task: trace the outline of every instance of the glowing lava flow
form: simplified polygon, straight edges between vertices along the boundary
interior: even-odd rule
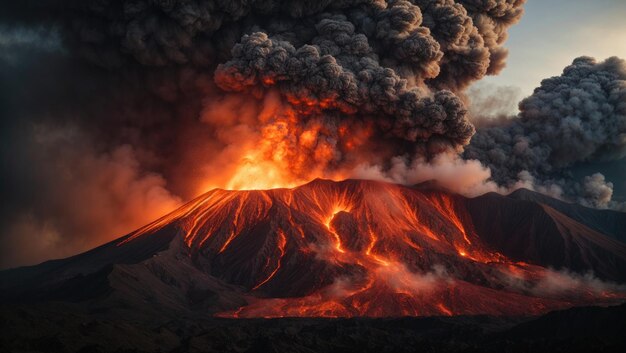
[[[486,246],[475,232],[470,218],[456,198],[443,192],[432,192],[380,182],[350,180],[342,182],[317,180],[293,189],[252,190],[244,191],[214,190],[123,239],[118,246],[166,228],[177,227],[189,250],[190,257],[212,276],[226,285],[244,289],[246,304],[224,309],[214,314],[226,317],[262,317],[315,316],[324,317],[489,314],[524,315],[572,305],[576,299],[534,295],[517,289],[502,290],[512,283],[536,283],[549,272],[540,267],[512,261]],[[610,295],[592,293],[591,298],[616,298]]]
[[[431,196],[432,205],[437,209],[441,215],[445,216],[456,228],[463,236],[463,242],[455,242],[455,246],[459,255],[475,261],[486,263],[497,262],[506,262],[505,257],[494,251],[487,251],[482,247],[474,247],[470,237],[477,238],[473,231],[466,231],[472,227],[464,225],[468,223],[469,216],[458,211],[451,195],[441,194]],[[461,217],[466,217],[465,221],[461,221]]]
[[[333,227],[331,223],[335,217],[339,212],[349,212],[349,210],[336,207],[335,207],[330,217],[328,217],[324,224],[328,230],[332,235],[334,237],[336,250],[341,253],[345,253],[344,249],[342,248],[342,244],[340,236],[336,232]]]

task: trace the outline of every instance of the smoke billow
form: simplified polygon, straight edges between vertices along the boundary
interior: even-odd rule
[[[522,17],[524,0],[379,0],[309,1],[89,0],[83,1],[6,1],[0,14],[0,90],[3,143],[3,192],[6,196],[2,238],[17,237],[11,229],[30,229],[24,223],[42,224],[68,243],[85,228],[70,224],[102,224],[96,243],[118,236],[119,228],[92,221],[95,213],[129,216],[124,229],[141,225],[153,213],[128,211],[138,209],[162,210],[156,204],[172,206],[210,187],[237,188],[291,186],[319,177],[370,177],[409,183],[438,178],[451,188],[469,195],[526,186],[596,207],[614,207],[611,182],[598,173],[575,181],[568,169],[581,163],[622,159],[626,154],[626,71],[624,62],[614,57],[599,64],[589,58],[579,58],[559,76],[545,80],[534,94],[520,102],[520,116],[475,128],[466,109],[466,87],[487,75],[497,74],[505,64],[507,29]],[[32,143],[41,127],[62,135],[81,136],[70,143]],[[88,201],[88,195],[107,201],[91,215],[71,210]],[[59,190],[67,190],[71,203],[58,205]],[[127,181],[112,189],[107,184],[121,178]]]
[[[523,1],[360,1],[341,2],[267,1],[238,2],[226,1],[101,1],[71,2],[61,7],[54,1],[11,6],[12,11],[30,21],[51,21],[58,25],[68,49],[104,67],[176,67],[192,66],[213,75],[218,87],[226,91],[250,93],[260,99],[275,86],[282,101],[298,113],[297,130],[312,120],[321,123],[316,142],[333,141],[332,163],[327,168],[336,169],[352,159],[342,142],[345,138],[338,127],[368,126],[370,151],[384,144],[386,156],[408,154],[430,157],[449,149],[458,150],[468,142],[474,131],[458,92],[475,80],[496,72],[502,67],[506,51],[501,46],[506,38],[506,28],[521,18]],[[157,88],[171,99],[176,99],[176,88]],[[27,12],[29,5],[46,13]],[[258,121],[259,126],[271,123]],[[300,154],[311,152],[302,148]],[[351,123],[343,123],[353,116]]]
[[[36,229],[44,223],[49,234],[75,252],[110,239],[129,227],[140,226],[152,212],[127,212],[130,208],[160,210],[156,202],[171,206],[212,186],[239,188],[289,186],[318,177],[345,177],[365,162],[385,173],[395,166],[391,158],[428,163],[441,154],[459,153],[474,133],[463,100],[463,89],[488,74],[495,74],[504,66],[506,29],[520,19],[524,1],[414,0],[278,1],[115,0],[25,1],[3,1],[0,17],[0,84],[2,107],[4,214],[2,239],[27,239],[14,229]],[[80,136],[69,143],[32,143],[42,126],[54,134]],[[73,244],[85,228],[70,224],[92,224],[101,230],[92,242],[82,247]],[[121,228],[92,220],[95,214],[127,214],[128,220]],[[106,200],[91,215],[73,211],[89,201],[78,196],[82,193]],[[21,251],[25,242],[3,241],[3,253]],[[119,175],[127,175],[125,186],[111,191],[105,180],[117,180]],[[67,251],[58,248],[33,260],[65,255]],[[67,189],[69,203],[58,205],[61,191]]]
[[[611,198],[613,185],[600,174],[591,175],[577,182],[569,172],[570,168],[583,163],[618,160],[626,157],[626,61],[614,57],[599,63],[588,57],[581,57],[565,68],[562,75],[544,80],[531,96],[521,101],[519,105],[520,112],[517,118],[506,120],[503,124],[479,129],[464,153],[465,158],[479,160],[491,169],[493,180],[500,185],[509,186],[525,179],[542,188],[559,188],[565,197],[592,207],[612,207]]]
[[[492,63],[491,52],[502,53],[498,47],[506,37],[501,30],[517,20],[521,14],[521,2],[500,7],[500,11],[492,11],[489,5],[466,7],[461,3],[435,1],[428,2],[390,1],[349,4],[334,3],[328,10],[297,19],[286,17],[279,21],[258,24],[233,47],[231,59],[219,65],[215,73],[215,82],[222,90],[264,96],[271,91],[279,92],[281,99],[298,114],[297,133],[311,132],[306,125],[315,124],[314,144],[331,145],[322,175],[346,169],[365,159],[383,164],[392,157],[404,155],[431,158],[447,150],[459,151],[467,143],[474,132],[463,103],[456,92],[489,72],[495,72],[500,64]],[[297,150],[296,156],[317,156],[319,151],[301,146],[297,140],[290,148]],[[363,131],[366,136],[354,152],[351,134],[345,135],[344,130]],[[295,176],[307,178],[311,171],[295,168],[302,174]],[[473,18],[479,19],[484,26],[474,26]],[[497,53],[493,59],[502,59]]]

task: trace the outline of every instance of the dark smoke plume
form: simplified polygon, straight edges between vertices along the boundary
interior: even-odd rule
[[[588,57],[580,57],[564,70],[562,75],[544,80],[531,96],[521,101],[519,105],[520,112],[518,117],[501,126],[487,127],[478,130],[464,154],[467,159],[478,159],[491,168],[493,180],[502,185],[512,185],[522,178],[533,178],[536,185],[561,188],[564,196],[593,207],[609,207],[613,185],[600,174],[594,174],[579,182],[574,181],[568,169],[582,163],[618,160],[626,157],[626,61],[614,57],[599,63]]]
[[[502,68],[507,51],[501,46],[506,38],[506,29],[521,17],[523,0],[509,1],[396,0],[306,1],[122,1],[118,0],[58,1],[49,0],[9,3],[2,19],[11,25],[32,26],[48,25],[59,30],[65,49],[103,67],[120,71],[139,73],[151,90],[162,99],[177,101],[184,92],[174,83],[189,70],[214,75],[218,87],[227,91],[249,92],[258,97],[270,88],[277,86],[283,100],[298,108],[305,104],[307,113],[297,108],[305,124],[308,115],[323,116],[326,139],[341,140],[335,129],[346,115],[358,116],[359,124],[373,123],[372,145],[386,144],[395,155],[407,154],[431,157],[444,150],[458,150],[468,142],[474,131],[467,119],[464,104],[458,96],[461,90],[487,74],[495,74]],[[346,151],[337,151],[335,164],[340,163]]]
[[[465,87],[487,75],[496,73],[504,66],[506,30],[521,18],[524,0],[393,0],[245,1],[143,0],[0,0],[0,89],[3,148],[3,187],[2,252],[11,252],[18,230],[46,229],[46,234],[54,234],[56,244],[72,243],[75,236],[96,238],[84,247],[108,240],[145,222],[147,215],[136,215],[125,221],[126,229],[107,228],[110,212],[74,212],[95,187],[103,194],[103,208],[121,210],[137,204],[146,209],[156,209],[154,202],[171,205],[200,193],[209,179],[224,187],[248,151],[258,151],[271,163],[288,161],[291,168],[283,168],[297,181],[334,174],[366,162],[377,164],[384,172],[395,166],[389,159],[432,161],[445,151],[457,153],[467,144],[474,131],[462,99]],[[123,183],[112,188],[102,184],[102,175],[126,175]],[[59,190],[68,188],[72,207],[57,204]],[[88,235],[84,225],[97,218],[98,234]],[[28,261],[66,254],[58,250],[32,258]],[[128,201],[119,195],[134,195]],[[82,250],[72,244],[71,251]]]

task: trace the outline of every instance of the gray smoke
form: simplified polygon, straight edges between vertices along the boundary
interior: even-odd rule
[[[478,130],[465,152],[465,158],[479,160],[492,169],[492,178],[501,185],[512,185],[519,179],[521,173],[532,176],[536,184],[546,186],[553,184],[561,187],[566,197],[593,207],[608,207],[610,203],[613,185],[605,180],[601,174],[595,174],[580,181],[574,180],[569,172],[570,168],[583,163],[618,160],[626,157],[626,61],[614,57],[599,63],[588,57],[580,57],[564,70],[562,75],[544,80],[531,96],[519,103],[520,115],[499,126],[487,127]]]
[[[281,103],[297,111],[298,125],[321,124],[314,142],[297,153],[300,166],[319,169],[319,158],[333,159],[321,166],[326,169],[349,168],[367,158],[389,170],[391,157],[433,159],[442,151],[460,151],[474,132],[463,102],[463,88],[488,74],[495,74],[503,65],[506,52],[503,48],[507,28],[520,19],[524,1],[410,0],[231,1],[227,0],[0,0],[0,117],[2,125],[2,176],[3,210],[0,225],[4,240],[22,237],[11,229],[46,229],[46,234],[54,234],[55,244],[65,244],[73,252],[82,250],[75,238],[95,216],[74,211],[76,206],[57,205],[57,190],[71,187],[72,202],[81,203],[81,195],[99,195],[111,209],[126,210],[132,201],[118,196],[130,194],[145,208],[152,208],[150,193],[157,190],[172,203],[195,196],[201,183],[223,168],[214,163],[242,157],[232,153],[245,130],[246,137],[259,135],[265,122],[252,118],[269,98],[277,94]],[[130,176],[124,188],[112,190],[102,186],[102,176],[119,173]],[[225,111],[227,106],[242,107],[245,116],[225,121],[204,114]],[[96,224],[100,229],[92,245],[119,235],[103,221]],[[42,130],[61,136],[81,136],[59,144],[48,139],[33,143]],[[2,252],[18,252],[18,242],[2,241]],[[139,215],[123,222],[129,227],[140,226],[146,217]],[[61,248],[29,261],[67,254]],[[367,131],[368,135],[353,137],[344,131]],[[130,151],[128,159],[119,159],[116,151]],[[75,174],[66,171],[79,162]],[[349,150],[355,139],[361,146]],[[101,219],[116,218],[113,213]]]
[[[422,156],[433,156],[445,149],[457,149],[466,144],[475,130],[467,120],[464,105],[455,93],[486,74],[497,72],[504,52],[500,47],[506,36],[503,30],[520,18],[522,1],[510,3],[503,1],[486,3],[442,1],[390,1],[386,3],[376,2],[349,7],[340,12],[331,11],[305,18],[311,27],[305,30],[299,25],[285,25],[292,20],[286,19],[280,26],[268,25],[266,31],[245,35],[232,51],[233,58],[216,69],[216,82],[222,89],[239,92],[256,92],[276,87],[287,100],[295,105],[314,106],[324,110],[337,111],[344,115],[357,115],[364,120],[373,119],[379,130],[373,139],[384,139],[384,144],[398,146],[392,151],[396,155],[417,153]],[[286,27],[295,28],[295,32],[285,31]]]
[[[373,122],[376,129],[371,145],[385,144],[389,154],[405,154],[431,157],[444,150],[458,150],[468,142],[474,131],[459,95],[465,87],[488,74],[495,74],[502,68],[507,51],[502,46],[506,38],[506,29],[521,18],[524,0],[471,1],[467,0],[414,0],[278,1],[274,0],[240,1],[145,0],[27,1],[9,4],[0,19],[12,24],[53,26],[60,32],[67,50],[110,70],[131,71],[162,99],[177,101],[184,93],[175,83],[188,67],[212,76],[214,69],[217,86],[227,91],[248,92],[259,96],[276,85],[285,101],[295,106],[306,104],[308,115],[300,109],[303,125],[312,117],[327,122],[329,139],[342,140],[333,127],[347,115],[358,116],[358,123],[364,125]],[[346,151],[337,151],[336,155],[345,155]]]

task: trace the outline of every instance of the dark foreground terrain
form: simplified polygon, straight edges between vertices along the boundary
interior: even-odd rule
[[[608,308],[586,307],[553,312],[537,318],[499,318],[483,316],[381,319],[352,318],[344,319],[287,318],[283,319],[204,319],[194,318],[158,319],[154,317],[148,322],[129,309],[129,317],[112,319],[108,313],[89,313],[67,304],[19,307],[1,307],[1,325],[0,347],[2,352],[275,352],[517,352],[626,352],[626,305]]]

